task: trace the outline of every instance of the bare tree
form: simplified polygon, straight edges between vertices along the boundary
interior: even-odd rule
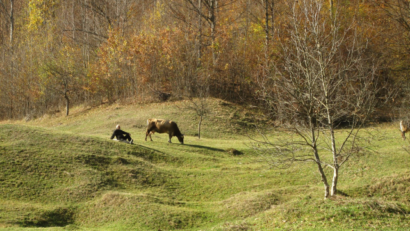
[[[82,76],[81,70],[82,72],[81,66],[75,66],[75,63],[67,61],[68,62],[59,62],[53,61],[45,64],[42,71],[49,80],[50,87],[59,95],[63,96],[65,100],[66,104],[66,116],[70,115],[69,114],[70,104],[70,93],[76,92],[80,89],[80,85],[78,83],[79,76]]]
[[[199,116],[198,131],[198,139],[200,139],[201,135],[201,128],[202,122],[204,117],[210,113],[210,107],[208,98],[204,97],[200,97],[196,98],[189,98],[189,102],[186,106],[185,108],[193,111]]]
[[[255,145],[256,149],[269,156],[272,165],[279,167],[286,167],[295,162],[312,162],[316,165],[325,189],[325,198],[337,194],[337,188],[340,167],[353,155],[361,150],[359,131],[375,108],[377,101],[377,95],[383,87],[378,77],[378,64],[366,51],[366,44],[362,41],[359,33],[354,25],[354,20],[347,24],[341,18],[338,11],[333,11],[331,18],[324,6],[324,0],[319,1],[311,0],[302,0],[289,3],[289,8],[287,33],[282,33],[278,37],[281,42],[280,61],[272,65],[275,67],[271,76],[260,81],[264,99],[276,111],[277,118],[287,122],[288,127],[296,134],[298,138],[277,142],[272,142],[266,137]],[[329,166],[333,171],[331,187],[324,169]],[[341,131],[335,131],[342,123],[348,128]]]
[[[218,0],[182,0],[187,3],[189,9],[197,14],[199,18],[198,26],[199,36],[198,34],[199,44],[199,49],[203,48],[202,47],[202,40],[204,36],[202,26],[202,18],[209,24],[211,44],[210,43],[212,53],[212,57],[213,65],[215,66],[217,62],[216,42],[217,22],[218,9],[225,7],[228,3],[220,5]],[[169,4],[170,9],[177,18],[182,19],[186,18],[182,15],[180,10],[176,8],[173,4]],[[200,50],[198,55],[201,56]]]
[[[183,106],[182,106],[184,110],[189,110],[195,112],[198,117],[199,117],[198,128],[198,139],[200,139],[201,135],[201,127],[204,117],[211,113],[211,108],[209,98],[209,84],[205,84],[204,82],[199,82],[194,91],[195,92],[196,92],[195,98],[192,93],[192,91],[187,101],[184,101]]]

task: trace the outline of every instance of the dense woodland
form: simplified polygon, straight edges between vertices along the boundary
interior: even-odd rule
[[[310,75],[302,69],[295,68],[297,63],[309,69],[311,65],[298,52],[310,50],[312,54],[321,54],[316,58],[331,66],[330,76],[351,75],[351,71],[368,79],[365,89],[372,91],[370,86],[384,86],[377,89],[377,102],[399,107],[406,103],[410,47],[410,5],[408,0],[333,0],[323,1],[303,0],[299,1],[289,0],[0,0],[0,119],[29,119],[60,110],[68,114],[71,106],[81,104],[96,105],[115,102],[143,102],[173,98],[205,96],[215,97],[236,102],[268,106],[275,112],[281,112],[280,104],[286,101],[286,106],[297,111],[302,107],[301,102],[290,100],[298,93],[293,92],[290,98],[282,93],[292,86],[304,88],[306,81],[291,85],[277,80],[276,76],[287,76],[288,80],[301,75]],[[344,84],[334,86],[350,94],[343,86],[349,83],[362,88],[363,78],[339,80]],[[349,68],[339,72],[341,62]],[[322,60],[323,54],[334,54],[326,59]]]

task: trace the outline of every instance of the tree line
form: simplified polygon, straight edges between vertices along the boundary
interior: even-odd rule
[[[177,98],[208,95],[236,102],[258,103],[269,109],[277,119],[289,118],[287,108],[297,113],[309,108],[311,114],[319,110],[303,100],[303,91],[309,84],[309,70],[319,74],[324,63],[332,66],[324,76],[332,76],[334,89],[349,94],[355,91],[354,85],[371,92],[374,86],[385,86],[375,96],[378,102],[390,100],[392,105],[405,104],[409,83],[408,79],[410,17],[407,0],[379,0],[319,1],[321,7],[309,8],[307,1],[280,0],[0,0],[0,119],[34,118],[63,108],[68,116],[71,105],[79,104],[95,105],[120,101],[144,102],[154,100],[167,100],[169,96]],[[349,100],[340,97],[340,107],[355,109]],[[345,83],[350,83],[353,88],[347,90]],[[317,59],[321,59],[322,64],[315,63]],[[355,69],[345,69],[352,64]]]

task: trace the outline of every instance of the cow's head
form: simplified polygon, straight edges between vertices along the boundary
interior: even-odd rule
[[[177,136],[178,139],[181,144],[184,144],[184,135],[182,134],[179,136]]]

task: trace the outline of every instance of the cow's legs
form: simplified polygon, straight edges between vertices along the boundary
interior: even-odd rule
[[[151,131],[148,130],[150,129],[147,129],[146,134],[145,141],[147,141],[147,137],[149,136],[150,140],[153,141],[151,135],[153,132]]]
[[[169,141],[167,142],[172,143],[171,141],[172,135],[173,134],[169,134]]]

